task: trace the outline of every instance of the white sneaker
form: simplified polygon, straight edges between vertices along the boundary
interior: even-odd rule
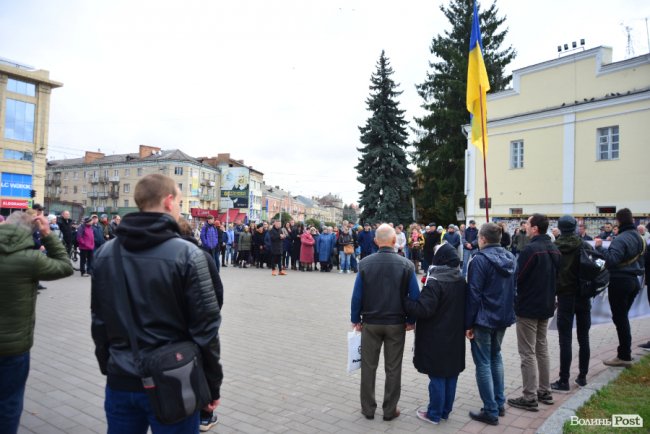
[[[344,270],[339,270],[339,274],[343,274],[344,272]]]
[[[345,274],[349,274],[351,272],[349,270],[345,270]]]
[[[426,410],[422,410],[418,409],[416,412],[417,418],[424,421],[438,426],[439,422],[434,421],[428,418]]]

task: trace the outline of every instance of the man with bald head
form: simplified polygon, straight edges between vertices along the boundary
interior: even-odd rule
[[[381,224],[376,231],[374,240],[379,249],[377,253],[368,256],[359,262],[359,268],[354,287],[351,305],[351,321],[354,328],[362,332],[361,355],[361,385],[360,390],[361,412],[368,419],[373,419],[377,404],[375,398],[375,377],[382,345],[384,346],[385,386],[383,405],[383,420],[389,421],[401,415],[397,405],[400,396],[401,382],[401,371],[406,331],[413,329],[415,320],[408,317],[403,308],[402,300],[407,297],[412,300],[417,300],[419,296],[419,287],[413,264],[408,260],[395,252],[396,232],[389,224]]]

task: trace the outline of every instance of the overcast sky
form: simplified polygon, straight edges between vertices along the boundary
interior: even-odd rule
[[[50,72],[50,77],[65,84],[52,94],[48,158],[53,159],[80,157],[85,150],[100,150],[106,154],[136,152],[139,144],[180,149],[195,157],[227,152],[265,174],[265,181],[301,195],[339,194],[347,203],[356,202],[362,186],[356,181],[358,129],[369,118],[365,102],[371,77],[382,49],[386,50],[402,92],[399,102],[409,121],[422,114],[415,84],[423,82],[432,58],[429,49],[433,37],[451,26],[439,9],[440,1],[330,0],[246,0],[228,2],[213,0],[122,0],[98,1],[76,0],[0,0],[0,56]],[[647,21],[650,7],[648,0],[548,0],[541,2],[514,0],[496,0],[501,16],[507,16],[508,41],[519,53],[511,67],[517,69],[557,57],[557,45],[585,38],[587,49],[606,44],[614,48],[614,61],[626,58],[627,34],[623,26],[630,26],[635,55],[648,53]]]

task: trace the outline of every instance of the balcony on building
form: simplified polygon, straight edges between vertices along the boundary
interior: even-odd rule
[[[119,183],[120,179],[120,177],[118,176],[112,176],[108,179],[110,183]]]
[[[92,184],[96,184],[100,182],[100,177],[96,176],[92,177],[89,177],[89,182]]]
[[[111,190],[113,191],[110,191],[109,196],[110,198],[115,199],[119,198],[119,191],[115,190]]]
[[[100,197],[99,196],[99,192],[93,191],[87,193],[87,197],[94,198]]]

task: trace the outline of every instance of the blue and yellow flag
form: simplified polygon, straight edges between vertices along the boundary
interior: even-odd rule
[[[474,5],[473,18],[469,49],[469,55],[467,85],[466,103],[467,109],[470,113],[471,133],[471,141],[482,153],[484,149],[487,155],[488,144],[487,135],[487,109],[486,92],[490,90],[487,73],[482,53],[482,42],[480,30],[477,4],[475,0]]]

